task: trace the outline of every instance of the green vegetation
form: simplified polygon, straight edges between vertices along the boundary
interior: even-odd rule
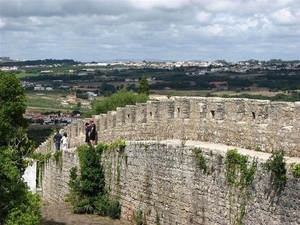
[[[142,78],[139,83],[140,84],[139,86],[138,93],[141,94],[147,94],[145,95],[149,96],[149,85],[147,79],[145,75],[143,75]]]
[[[0,147],[0,199],[0,224],[19,225],[17,224],[31,225],[40,224],[40,219],[41,201],[38,195],[31,193],[28,188],[27,184],[23,182],[22,176],[29,163],[26,159],[27,156],[34,151],[34,144],[27,138],[26,131],[28,127],[28,121],[22,117],[26,109],[25,103],[26,98],[23,87],[14,74],[4,72],[0,71]]]
[[[25,131],[28,127],[28,121],[22,117],[24,112],[25,114],[26,107],[25,103],[26,97],[24,93],[24,89],[14,74],[4,72],[0,71],[0,97],[1,95],[0,102],[0,128],[1,126],[0,133],[1,138],[0,141],[0,146],[10,146],[17,147],[14,141],[20,138],[24,135]]]
[[[139,209],[139,210],[133,212],[133,219],[136,225],[144,225],[148,224],[146,222],[146,217],[143,212],[143,211]]]
[[[285,186],[287,178],[286,174],[286,170],[285,165],[286,165],[284,157],[284,153],[283,151],[279,151],[277,152],[273,152],[272,154],[265,164],[264,168],[269,172],[271,172],[271,184],[280,189],[281,190]]]
[[[20,199],[16,202],[12,201],[13,207],[10,207],[11,209],[6,219],[6,225],[40,225],[41,202],[41,201],[38,195],[26,190],[27,187],[23,187],[23,188],[18,190],[17,196],[18,196],[22,199]]]
[[[46,153],[48,154],[37,153],[33,152],[35,153],[31,153],[28,157],[37,161],[37,187],[40,187],[41,185],[43,173],[45,165],[50,159],[52,156],[52,152]]]
[[[203,170],[204,175],[207,171],[206,159],[205,158],[203,155],[202,150],[201,148],[195,148],[194,151],[197,162],[198,165],[201,170]]]
[[[251,184],[254,178],[257,166],[257,162],[255,159],[249,169],[247,166],[248,161],[248,157],[240,154],[241,153],[238,153],[236,149],[228,150],[225,162],[226,170],[226,180],[229,185],[236,188],[243,189],[247,186]]]
[[[28,100],[25,104],[29,107],[36,107],[40,108],[40,111],[44,111],[48,109],[51,110],[59,109],[63,107],[60,106],[60,97],[59,95],[55,96],[53,95],[51,96],[47,95],[47,97],[43,96],[34,95],[30,94],[32,95],[26,95],[28,96]],[[68,109],[71,110],[71,108]]]
[[[53,127],[43,126],[42,125],[40,129],[39,126],[35,125],[28,128],[30,129],[27,132],[28,137],[30,140],[34,140],[35,146],[38,146],[45,141],[45,138],[48,137],[53,134],[54,125]]]
[[[292,172],[294,176],[299,177],[300,177],[300,163],[292,163],[291,166]]]
[[[109,148],[116,149],[117,151],[120,150],[124,150],[124,149],[126,146],[126,142],[123,140],[117,140],[115,141],[109,146],[106,147]]]
[[[248,169],[248,157],[240,154],[236,149],[232,149],[227,151],[225,163],[226,170],[225,174],[226,178],[226,183],[231,187],[229,199],[230,203],[230,211],[232,211],[234,206],[236,207],[235,212],[236,210],[237,215],[233,218],[237,224],[241,224],[244,216],[246,212],[245,209],[249,196],[248,189],[249,185],[253,182],[257,167],[257,160],[254,160]],[[232,220],[231,215],[230,216],[230,220]]]
[[[226,95],[221,95],[221,97],[226,98],[240,98],[257,99],[262,100],[279,101],[283,101],[290,102],[299,101],[300,97],[299,93],[296,91],[294,92],[289,93],[291,94],[282,94],[284,93],[277,94],[274,96],[265,96],[260,94],[258,95],[252,94],[248,94],[244,93],[239,95],[232,95],[224,94]],[[207,97],[218,97],[218,95],[212,94],[207,94]]]
[[[287,178],[286,174],[286,170],[285,165],[286,165],[284,157],[284,153],[283,151],[279,151],[277,152],[273,152],[272,154],[265,164],[264,168],[269,172],[271,172],[271,184],[281,189],[285,186]]]
[[[161,225],[160,218],[157,212],[156,211],[156,215],[155,224],[157,225]]]
[[[53,156],[54,157],[57,167],[58,165],[61,170],[63,166],[62,151],[55,151],[55,154],[54,152]]]
[[[69,186],[71,190],[67,200],[72,206],[75,213],[94,213],[103,216],[109,216],[114,219],[119,218],[120,216],[121,206],[120,206],[118,197],[114,199],[111,199],[107,190],[105,187],[105,183],[104,168],[101,162],[101,157],[104,150],[112,149],[117,150],[114,148],[120,149],[125,147],[123,141],[119,141],[116,143],[110,144],[102,143],[98,144],[95,148],[92,146],[79,146],[77,150],[80,162],[80,175],[78,175],[78,171],[77,167],[72,168],[70,172],[70,177]],[[120,167],[118,166],[117,170],[118,174],[116,179],[118,184],[120,177]]]
[[[103,113],[107,113],[108,111],[112,111],[116,110],[117,107],[124,107],[127,105],[134,105],[137,103],[143,103],[147,102],[149,99],[148,95],[142,94],[136,94],[132,91],[129,91],[125,89],[123,89],[103,100],[93,102],[92,107],[92,113],[93,115],[97,115]]]
[[[211,88],[215,87],[209,82],[227,82],[228,86],[227,96],[230,97],[233,91],[239,92],[247,90],[247,94],[236,95],[235,97],[242,97],[260,99],[269,99],[273,101],[294,101],[299,100],[300,79],[300,75],[297,64],[300,60],[290,61],[255,61],[257,60],[243,61],[249,65],[247,70],[243,72],[237,72],[242,65],[226,62],[223,60],[218,60],[223,66],[210,64],[208,67],[197,66],[169,67],[164,68],[164,63],[160,63],[156,62],[158,68],[152,68],[151,64],[141,67],[132,67],[124,65],[108,65],[104,67],[93,65],[88,72],[85,65],[73,60],[64,59],[64,60],[47,59],[43,60],[39,60],[0,62],[0,66],[17,66],[20,68],[16,72],[21,80],[31,83],[40,83],[53,87],[57,90],[64,90],[70,92],[69,88],[64,89],[58,85],[57,80],[62,81],[63,86],[75,87],[76,92],[83,91],[85,96],[87,90],[91,89],[97,93],[106,96],[116,92],[124,88],[141,93],[167,93],[163,90],[168,87],[175,92],[185,92],[187,96],[196,95],[214,94],[221,96]],[[252,88],[266,88],[272,92],[280,91],[285,93],[279,93],[271,98],[265,95],[257,95],[252,92]],[[136,80],[140,80],[140,86],[136,88]],[[151,79],[148,84],[146,77]],[[127,77],[129,81],[124,81]],[[33,87],[28,87],[28,89],[33,89]],[[254,64],[256,69],[252,68]],[[229,70],[223,70],[224,67]],[[82,94],[77,93],[79,97]]]

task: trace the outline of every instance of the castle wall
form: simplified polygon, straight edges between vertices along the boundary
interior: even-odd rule
[[[106,185],[112,190],[111,195],[120,195],[122,206],[122,217],[129,220],[133,220],[133,213],[141,210],[147,219],[147,224],[158,224],[157,219],[162,224],[234,224],[239,216],[245,196],[226,184],[224,160],[227,149],[237,148],[242,154],[249,155],[249,160],[258,157],[258,166],[254,181],[248,188],[249,197],[246,202],[246,213],[243,219],[243,224],[300,224],[300,218],[300,180],[292,175],[289,169],[289,163],[294,162],[300,163],[300,102],[273,102],[262,100],[186,97],[177,97],[171,100],[156,101],[119,108],[115,111],[93,116],[98,132],[98,141],[113,142],[119,139],[127,141],[124,155],[106,152],[103,158],[106,168]],[[45,201],[59,202],[64,200],[69,191],[67,184],[69,180],[69,172],[72,167],[80,165],[75,150],[77,146],[84,144],[85,137],[84,124],[87,120],[79,120],[78,123],[66,126],[61,132],[66,131],[70,138],[70,149],[63,151],[63,167],[59,168],[54,159],[50,159],[44,170],[42,179],[43,197]],[[288,180],[283,192],[278,193],[270,183],[270,174],[263,170],[263,165],[270,156],[270,152],[284,150],[288,171]],[[197,166],[193,149],[200,146],[212,172],[207,175]],[[54,150],[54,144],[51,137],[39,146],[38,152],[46,153]],[[117,165],[121,166],[121,180],[119,186],[116,182]]]
[[[127,141],[125,151],[103,151],[102,162],[105,169],[106,185],[111,191],[111,195],[120,196],[122,218],[134,222],[134,213],[141,211],[149,225],[156,224],[168,225],[205,224],[237,224],[237,218],[242,216],[241,207],[245,205],[245,214],[242,218],[243,224],[300,224],[300,198],[299,194],[300,186],[300,180],[291,174],[289,167],[292,162],[300,163],[299,158],[286,158],[288,173],[287,183],[281,193],[271,184],[270,174],[263,169],[263,165],[270,156],[269,153],[258,152],[237,148],[240,153],[248,156],[249,167],[255,157],[258,163],[253,183],[246,186],[244,192],[227,184],[226,179],[226,171],[225,162],[227,150],[235,147],[204,142],[173,140],[163,141]],[[75,149],[69,149],[63,152],[63,158],[62,167],[52,158],[45,167],[42,186],[44,200],[51,202],[63,202],[69,192],[68,185],[70,169],[75,166],[79,167],[79,161]],[[205,172],[198,166],[194,151],[195,148],[201,148],[208,170]],[[119,166],[120,183],[117,182],[118,171]],[[250,195],[242,195],[246,192]]]
[[[234,99],[216,98],[192,97],[176,97],[172,100],[156,101],[124,107],[108,113],[94,116],[95,124],[97,125],[99,141],[112,142],[118,139],[127,140],[160,140],[173,139],[201,141],[229,145],[267,152],[278,151],[283,150],[287,156],[296,157],[300,157],[300,102],[271,102],[267,100]],[[61,132],[65,131],[69,134],[70,140],[70,147],[76,147],[84,142],[84,124],[85,120],[80,120],[75,124],[71,124],[64,128]],[[55,148],[51,138],[39,147],[38,151],[43,152],[51,151]]]

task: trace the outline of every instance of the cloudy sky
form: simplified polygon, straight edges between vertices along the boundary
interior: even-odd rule
[[[274,59],[291,60],[300,59],[300,0],[0,0],[0,56],[7,56],[14,59],[72,59],[85,62],[122,59],[135,60],[171,60],[181,61],[194,60],[211,61],[222,59],[229,61],[236,61],[252,59],[265,60]]]

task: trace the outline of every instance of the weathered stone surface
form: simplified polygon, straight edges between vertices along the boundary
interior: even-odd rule
[[[205,141],[213,143],[218,143],[251,149],[259,149],[265,152],[284,150],[287,156],[296,157],[300,157],[300,111],[299,102],[290,103],[282,102],[272,102],[265,100],[235,99],[192,97],[177,97],[172,100],[157,101],[145,103],[118,109],[107,114],[95,115],[94,119],[98,129],[99,141],[111,142],[117,139],[130,140],[156,140],[177,139],[186,140]],[[71,139],[70,147],[75,147],[84,142],[84,120],[82,120],[63,128],[69,135]],[[52,151],[54,147],[53,143],[49,144],[45,143],[38,148],[40,152]],[[50,138],[47,142],[52,142]]]
[[[241,214],[241,206],[245,205],[245,214],[243,218],[243,224],[300,224],[300,179],[292,176],[289,165],[293,162],[300,163],[300,102],[290,103],[284,103],[259,100],[185,97],[177,97],[172,100],[145,103],[118,109],[107,114],[95,115],[94,119],[98,129],[98,141],[112,142],[118,139],[126,140],[126,147],[122,155],[115,152],[106,152],[102,159],[105,166],[106,184],[112,195],[120,195],[122,205],[122,217],[132,221],[134,212],[142,210],[147,220],[147,224],[158,224],[157,220],[162,224],[236,224],[237,219]],[[78,157],[74,151],[77,146],[84,144],[85,136],[83,126],[85,121],[81,120],[76,124],[69,125],[62,130],[68,132],[70,139],[70,149],[63,152],[63,166],[61,170],[52,158],[46,166],[42,178],[43,196],[45,201],[59,202],[64,200],[69,191],[67,184],[69,180],[69,172],[72,167],[79,166]],[[249,197],[245,200],[242,193],[229,187],[225,181],[225,170],[224,161],[227,150],[237,148],[241,154],[247,155],[251,161],[255,156],[259,162],[254,181],[248,188]],[[287,184],[282,192],[278,193],[270,183],[270,174],[263,169],[263,165],[270,156],[271,151],[284,150],[286,157],[288,176]],[[197,165],[193,149],[197,147],[201,148],[211,173],[205,173]],[[54,151],[54,142],[50,139],[39,146],[37,152],[45,152]],[[118,185],[116,181],[117,165],[121,166],[121,179]]]
[[[255,157],[258,161],[258,165],[253,183],[245,188],[250,197],[244,198],[241,191],[233,188],[226,184],[225,175],[226,168],[224,164],[227,150],[235,148],[231,146],[192,141],[168,140],[159,142],[153,141],[127,141],[125,150],[121,152],[113,151],[105,151],[102,160],[105,169],[106,185],[110,190],[112,196],[120,196],[122,207],[122,217],[133,221],[133,213],[140,210],[144,213],[148,224],[156,224],[158,217],[161,224],[236,224],[236,220],[241,214],[239,207],[245,204],[245,214],[242,220],[244,224],[299,224],[300,220],[299,208],[300,204],[300,180],[290,173],[289,166],[291,162],[300,162],[300,158],[287,158],[288,179],[285,187],[280,194],[270,183],[270,174],[263,169],[263,164],[270,157],[270,153],[257,152],[240,148],[237,148],[240,153],[248,156],[249,164]],[[79,167],[78,157],[74,149],[69,149],[63,152],[63,166],[61,170],[53,158],[45,168],[43,178],[43,197],[45,201],[56,202],[63,202],[69,191],[68,186],[70,168],[75,166]],[[194,148],[201,148],[210,172],[205,174],[197,165]],[[120,169],[120,183],[117,182],[117,169],[118,165]]]

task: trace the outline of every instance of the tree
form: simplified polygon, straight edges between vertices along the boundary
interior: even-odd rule
[[[134,105],[137,103],[144,103],[148,101],[149,97],[145,94],[140,94],[138,95],[132,91],[129,91],[124,88],[110,96],[110,97],[106,98],[103,100],[99,100],[92,102],[92,113],[93,115],[97,115],[101,113],[107,113],[108,111],[112,111],[116,110],[117,107],[124,107],[127,105]]]
[[[39,197],[37,195],[30,192],[26,183],[21,178],[28,163],[24,158],[33,151],[34,147],[33,142],[28,139],[26,133],[29,123],[23,116],[26,109],[25,103],[26,97],[24,93],[24,89],[19,81],[14,74],[0,71],[0,147],[0,215],[0,224],[39,224],[39,218],[41,205]]]
[[[25,103],[26,99],[26,95],[24,93],[24,89],[19,81],[15,75],[10,73],[6,73],[0,70],[0,131],[0,135],[1,137],[0,142],[0,146],[10,146],[15,147],[13,146],[19,143],[14,143],[15,140],[21,138],[18,136],[22,135],[24,129],[28,128],[29,122],[23,117],[24,112],[25,114],[26,107]]]
[[[142,93],[147,95],[148,97],[149,95],[149,85],[145,75],[143,75],[142,78],[139,83],[140,85],[138,91],[139,94],[143,94]]]
[[[110,93],[114,93],[116,90],[114,86],[114,85],[106,83],[108,82],[103,82],[100,87],[100,92],[103,93],[109,92]]]

